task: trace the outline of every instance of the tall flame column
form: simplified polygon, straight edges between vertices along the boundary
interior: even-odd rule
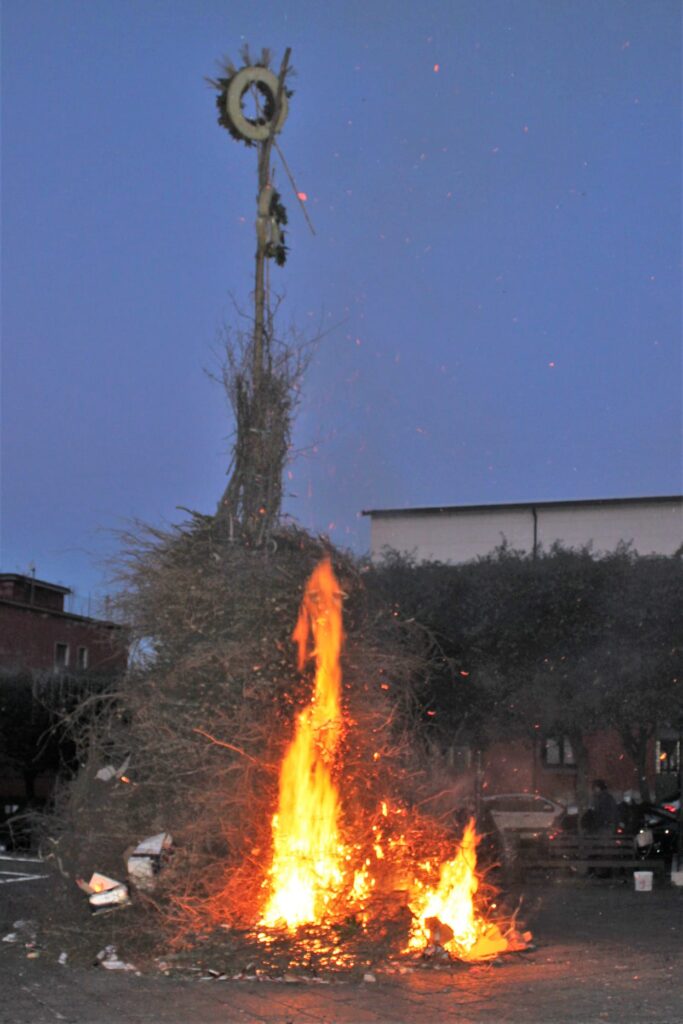
[[[339,795],[331,776],[341,731],[340,691],[341,683],[340,655],[343,638],[340,588],[329,560],[325,560],[317,566],[308,582],[293,637],[298,646],[298,668],[303,671],[311,642],[316,666],[314,690],[311,702],[297,717],[294,737],[284,757],[280,773],[278,810],[273,819],[273,861],[266,884],[270,893],[261,923],[267,926],[285,926],[292,931],[301,924],[321,921],[331,898],[343,882],[343,849],[339,834]]]

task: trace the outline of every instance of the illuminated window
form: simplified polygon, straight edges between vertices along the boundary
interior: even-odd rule
[[[569,739],[563,736],[561,737],[550,737],[545,739],[543,749],[543,759],[545,764],[550,767],[575,767],[575,761],[574,754]]]
[[[679,770],[680,760],[680,743],[678,739],[662,739],[656,741],[656,772],[659,774],[677,774]]]

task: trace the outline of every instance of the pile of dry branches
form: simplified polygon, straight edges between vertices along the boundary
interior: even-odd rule
[[[374,606],[364,590],[362,566],[297,528],[280,528],[267,550],[250,548],[233,538],[224,519],[194,515],[187,523],[167,531],[143,527],[127,537],[121,605],[139,652],[135,664],[117,692],[101,696],[75,713],[70,723],[80,745],[81,773],[58,794],[49,847],[73,901],[76,879],[97,870],[114,878],[125,878],[124,854],[144,837],[167,830],[173,837],[175,851],[152,897],[142,897],[150,929],[164,936],[183,936],[221,920],[234,923],[254,921],[270,856],[270,821],[277,802],[278,771],[284,748],[291,738],[294,713],[311,699],[311,678],[298,674],[291,635],[306,581],[319,559],[330,555],[345,595],[344,702],[343,798],[345,827],[352,842],[372,844],[372,827],[383,798],[418,797],[414,753],[410,739],[412,681],[421,664],[419,652],[405,638],[392,615]],[[125,770],[123,778],[97,779],[97,772],[106,765]]]
[[[305,340],[292,326],[287,337],[280,336],[275,326],[280,299],[271,307],[270,298],[260,324],[260,344],[256,346],[256,323],[237,307],[238,321],[243,327],[225,329],[220,373],[210,375],[224,390],[235,425],[228,482],[218,505],[217,518],[225,521],[231,539],[241,538],[256,548],[269,542],[273,531],[278,529],[281,514],[283,470],[290,453],[293,417],[299,400],[302,379],[321,335]]]

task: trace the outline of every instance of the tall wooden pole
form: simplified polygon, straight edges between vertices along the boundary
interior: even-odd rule
[[[230,78],[218,80],[220,122],[234,137],[258,146],[258,178],[253,326],[246,361],[238,360],[228,389],[236,418],[236,430],[230,478],[217,509],[217,516],[228,523],[229,536],[234,540],[240,534],[249,545],[262,546],[267,542],[279,518],[282,492],[282,473],[287,454],[292,400],[289,364],[277,365],[273,359],[267,272],[267,259],[284,257],[282,236],[279,232],[283,212],[271,183],[271,154],[275,136],[287,115],[287,94],[285,88],[291,49],[286,48],[278,78],[262,64],[230,71]],[[251,121],[242,111],[242,98],[248,87],[268,95],[267,108]]]
[[[264,335],[266,316],[266,300],[265,273],[267,238],[265,233],[259,230],[258,215],[258,205],[264,189],[271,184],[270,160],[275,130],[278,121],[291,49],[287,48],[283,58],[278,80],[278,89],[275,101],[275,109],[271,122],[271,130],[266,140],[259,144],[258,163],[257,226],[257,237],[254,302],[254,337],[252,374],[255,394],[259,389],[265,352]]]

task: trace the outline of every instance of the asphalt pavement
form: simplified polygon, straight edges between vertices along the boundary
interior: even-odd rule
[[[461,1024],[594,1024],[683,1024],[683,890],[661,881],[652,892],[636,892],[629,880],[582,879],[527,885],[522,915],[534,934],[536,949],[508,956],[493,964],[416,969],[399,975],[373,971],[374,980],[318,982],[186,980],[93,968],[74,968],[33,944],[30,920],[41,900],[49,898],[50,880],[40,861],[1,859],[0,872],[0,1024],[245,1024],[441,1024],[446,1021]]]

